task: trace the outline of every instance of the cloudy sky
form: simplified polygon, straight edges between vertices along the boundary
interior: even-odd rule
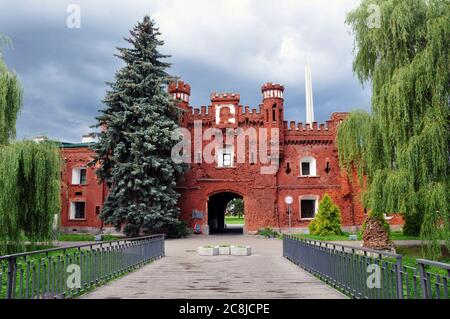
[[[316,120],[323,123],[332,112],[369,107],[370,90],[362,88],[352,73],[353,38],[344,22],[346,13],[359,4],[358,0],[136,0],[129,1],[97,0],[27,0],[0,0],[0,31],[12,39],[14,48],[4,49],[3,55],[8,66],[17,72],[24,88],[24,105],[18,123],[18,138],[27,138],[43,134],[63,141],[78,142],[83,134],[89,133],[98,109],[103,108],[102,101],[107,87],[104,82],[113,80],[115,71],[122,66],[121,61],[113,56],[118,46],[125,46],[124,38],[132,26],[147,13],[156,20],[165,42],[162,52],[171,55],[171,74],[179,76],[192,86],[191,104],[195,106],[208,105],[210,92],[235,92],[241,94],[241,103],[255,109],[261,101],[260,86],[266,82],[278,82],[285,85],[285,119],[305,122],[304,64],[308,60],[312,68]],[[67,9],[70,4],[78,4],[81,10],[80,28],[67,28],[67,20],[71,13]]]

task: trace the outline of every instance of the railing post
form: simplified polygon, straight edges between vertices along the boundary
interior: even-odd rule
[[[8,259],[8,270],[7,285],[6,298],[9,299],[13,299],[14,297],[15,288],[16,270],[16,257],[12,257]]]
[[[162,256],[160,257],[164,257],[166,256],[165,251],[165,234],[163,234],[162,237],[162,245],[163,247],[162,252]]]
[[[397,299],[403,299],[403,290],[402,271],[402,258],[403,257],[399,256],[396,261],[395,267],[396,271],[397,291]]]
[[[422,292],[422,299],[429,299],[430,297],[428,293],[427,282],[427,277],[425,267],[425,265],[419,261],[418,263],[419,269],[420,280],[420,284]]]

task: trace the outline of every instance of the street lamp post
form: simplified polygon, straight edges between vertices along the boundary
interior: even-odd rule
[[[288,206],[288,210],[289,224],[289,234],[291,234],[291,207],[293,202],[293,198],[291,196],[287,196],[285,199],[285,201]]]

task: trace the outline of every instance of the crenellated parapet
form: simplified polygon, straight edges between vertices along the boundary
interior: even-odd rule
[[[239,103],[240,99],[240,94],[234,93],[212,93],[210,97],[211,101],[213,104],[218,103]]]
[[[310,143],[307,141],[322,141],[327,143],[334,140],[337,132],[337,127],[348,115],[348,113],[342,112],[333,113],[328,121],[321,123],[314,122],[310,124],[292,121],[284,121],[284,86],[276,83],[266,83],[261,87],[262,97],[262,101],[258,108],[252,108],[240,104],[240,94],[236,93],[213,93],[210,95],[211,105],[198,108],[190,106],[188,102],[191,91],[191,87],[182,81],[179,81],[169,86],[169,92],[180,101],[180,104],[184,110],[184,125],[192,128],[195,121],[202,121],[202,127],[216,127],[222,129],[228,127],[254,127],[280,128],[280,139],[285,141],[286,144]]]
[[[300,122],[290,121],[284,121],[285,143],[288,144],[322,143],[329,144],[334,142],[336,136],[337,130],[338,125],[348,116],[348,113],[341,112],[343,113],[333,113],[330,119],[325,123],[321,123],[313,122],[312,125]]]

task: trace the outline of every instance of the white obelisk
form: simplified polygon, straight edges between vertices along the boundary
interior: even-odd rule
[[[312,85],[311,68],[308,62],[307,62],[305,66],[305,79],[306,111],[306,123],[311,125],[312,126],[314,119],[313,97]]]

